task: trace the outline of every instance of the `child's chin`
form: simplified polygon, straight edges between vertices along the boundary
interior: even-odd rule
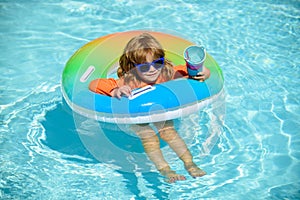
[[[145,83],[150,84],[154,84],[156,82],[157,78],[153,79],[155,78],[151,79],[144,80]]]

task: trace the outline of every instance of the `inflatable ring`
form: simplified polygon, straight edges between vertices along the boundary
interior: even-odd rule
[[[123,97],[119,99],[95,93],[89,90],[89,83],[93,80],[99,78],[106,78],[115,74],[118,66],[118,60],[121,55],[126,44],[131,38],[144,32],[147,32],[155,37],[161,44],[165,50],[166,58],[172,61],[176,65],[181,65],[185,64],[183,53],[184,49],[194,44],[191,42],[176,36],[159,32],[145,31],[128,31],[107,35],[94,40],[85,45],[81,48],[70,58],[65,67],[62,76],[62,92],[64,98],[73,111],[89,118],[104,122],[126,124],[132,124],[147,123],[175,119],[198,111],[217,97],[223,89],[223,83],[224,81],[222,71],[214,59],[207,53],[204,65],[210,69],[211,74],[210,78],[203,82],[185,78],[180,78],[152,86],[139,89],[133,92],[132,98]]]

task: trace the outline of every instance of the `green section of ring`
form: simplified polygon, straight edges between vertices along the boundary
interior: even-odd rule
[[[75,52],[75,54],[70,58],[65,67],[62,76],[62,89],[67,98],[72,102],[72,96],[84,90],[88,90],[88,86],[91,81],[98,78],[107,78],[107,73],[117,62],[122,53],[125,46],[131,38],[144,32],[147,32],[154,36],[162,45],[166,52],[166,58],[172,61],[174,65],[185,64],[183,53],[188,46],[195,45],[191,42],[173,35],[158,32],[146,31],[131,31],[127,32],[123,32],[107,35],[94,40],[88,43]],[[213,58],[207,53],[207,56],[204,65],[211,70],[211,77],[205,81],[212,95],[219,93],[223,87],[223,75],[221,69]],[[90,66],[94,66],[95,70],[84,83],[79,80],[82,76]]]

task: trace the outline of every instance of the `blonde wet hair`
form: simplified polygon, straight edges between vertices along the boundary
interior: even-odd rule
[[[129,41],[125,47],[122,55],[119,60],[119,67],[117,73],[119,78],[123,77],[126,84],[130,84],[139,85],[140,81],[139,77],[136,72],[135,68],[135,64],[140,64],[146,62],[146,55],[150,53],[152,54],[154,59],[158,59],[162,57],[165,57],[165,53],[161,45],[153,36],[148,33],[143,33],[134,37]],[[161,75],[163,80],[166,81],[170,80],[174,74],[173,65],[169,60],[165,59],[164,66],[161,70]]]

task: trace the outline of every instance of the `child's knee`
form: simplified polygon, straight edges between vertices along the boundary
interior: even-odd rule
[[[156,135],[151,137],[141,138],[141,139],[145,152],[150,153],[150,152],[154,152],[160,150],[159,138]]]
[[[171,141],[177,138],[178,136],[177,132],[172,128],[168,128],[160,130],[159,134],[160,133],[161,140],[162,139],[167,142],[170,141]]]

